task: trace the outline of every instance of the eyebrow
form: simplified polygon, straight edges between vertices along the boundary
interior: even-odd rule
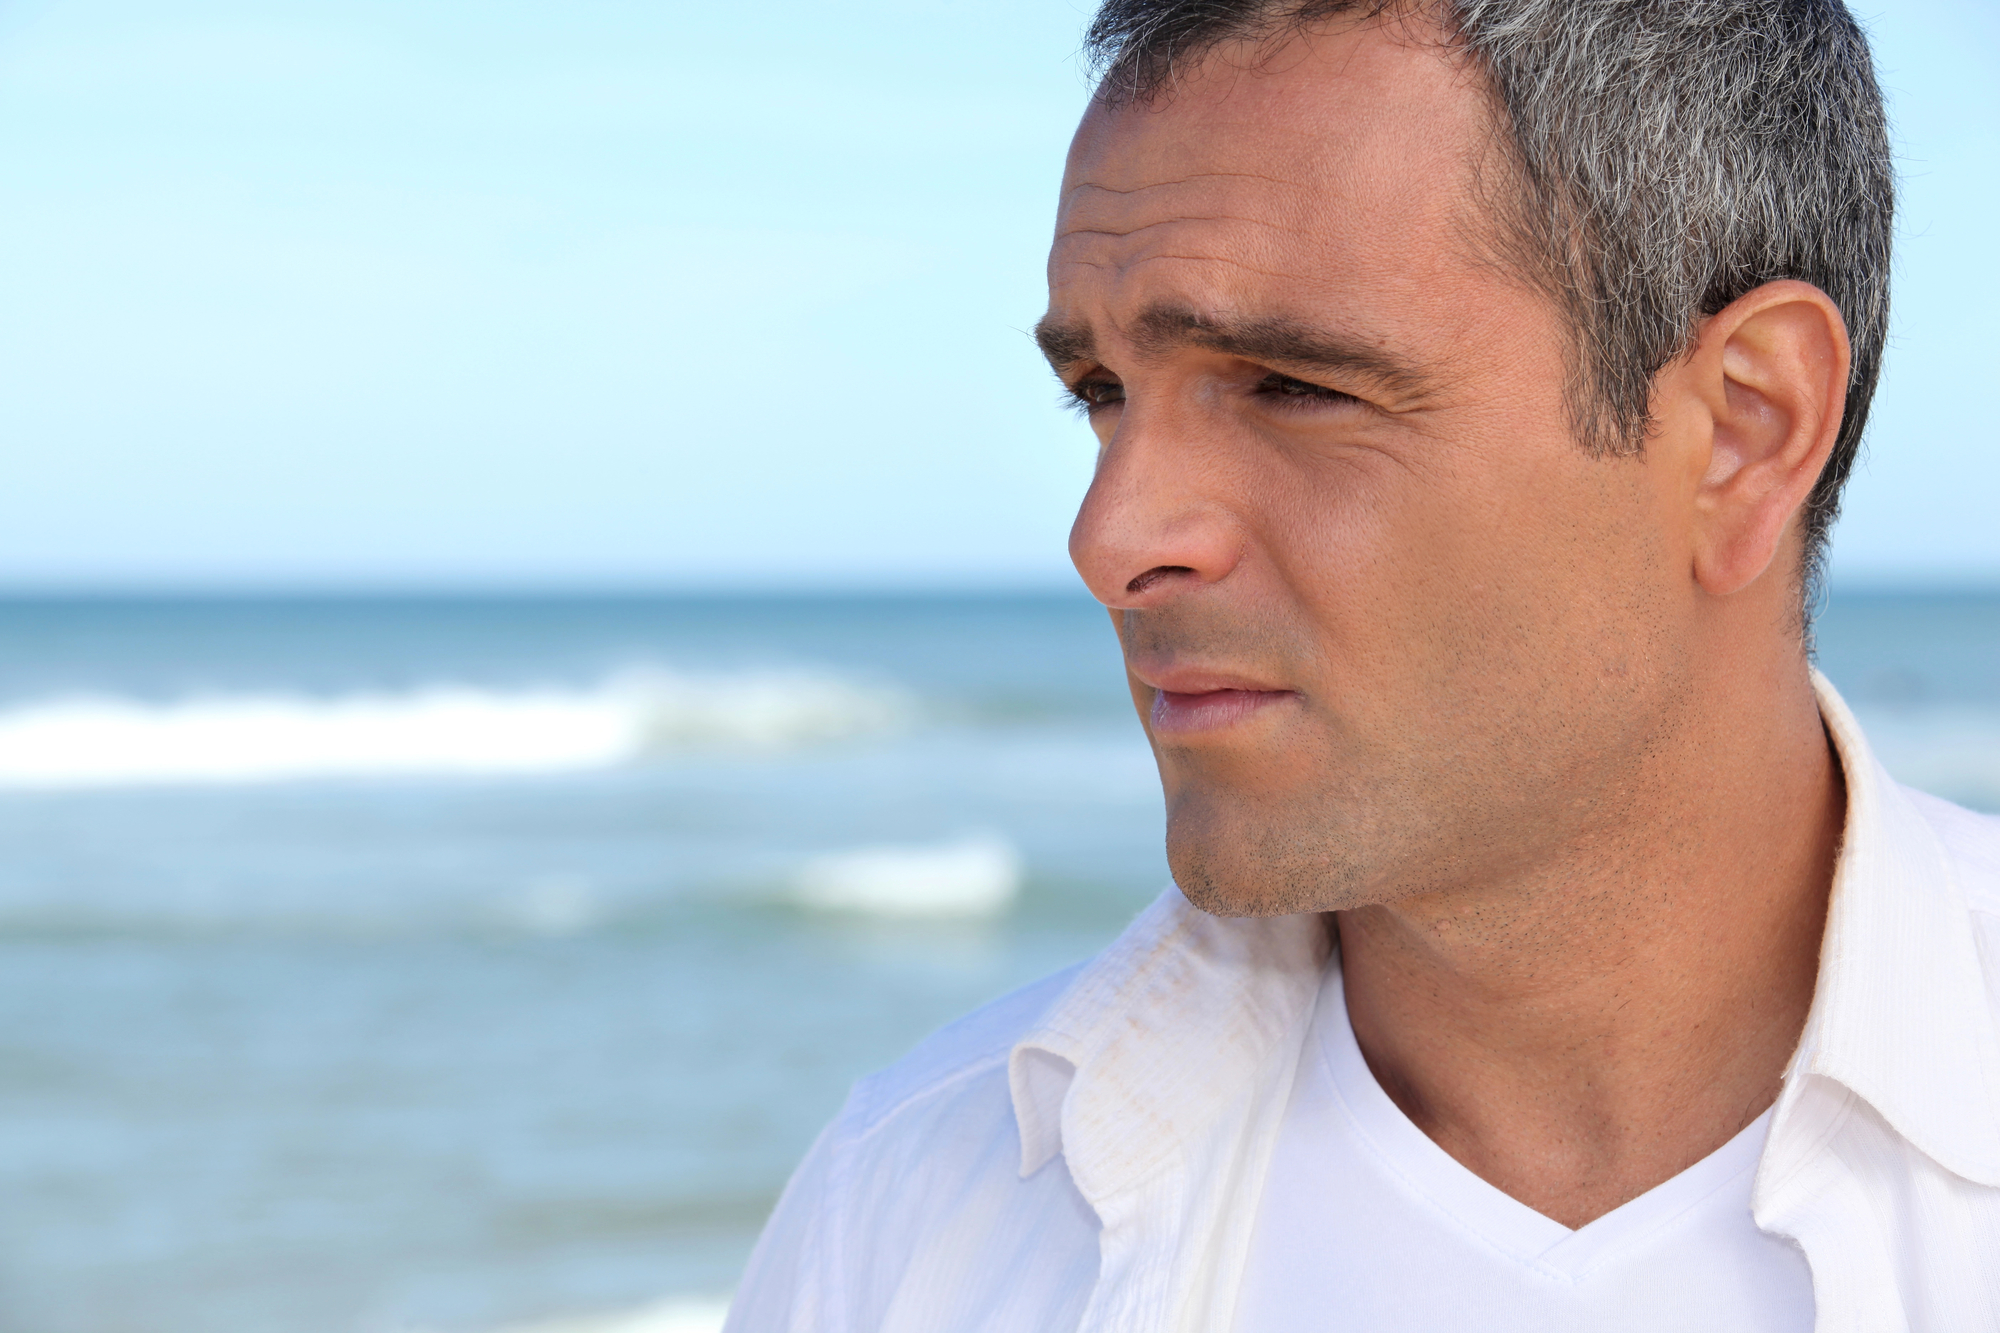
[[[1145,308],[1134,323],[1131,340],[1143,355],[1156,358],[1186,347],[1195,347],[1258,362],[1362,376],[1401,396],[1422,396],[1434,387],[1432,377],[1401,357],[1334,334],[1302,321],[1280,316],[1241,320],[1204,314],[1189,306],[1163,304]],[[1094,358],[1097,344],[1092,327],[1082,322],[1059,322],[1047,316],[1036,325],[1033,337],[1056,372]]]
[[[1053,316],[1045,316],[1033,327],[1032,336],[1047,361],[1060,374],[1065,368],[1092,359],[1095,354],[1095,336],[1089,325],[1075,322],[1067,323],[1057,322]]]

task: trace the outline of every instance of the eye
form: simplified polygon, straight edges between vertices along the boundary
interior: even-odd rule
[[[1092,375],[1066,386],[1065,396],[1070,406],[1086,415],[1098,409],[1124,401],[1123,385],[1115,379],[1100,375]]]
[[[1358,404],[1361,400],[1350,394],[1272,371],[1258,382],[1254,391],[1261,397],[1275,399],[1287,406],[1313,402],[1333,404]]]

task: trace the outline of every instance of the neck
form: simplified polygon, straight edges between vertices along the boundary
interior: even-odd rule
[[[1537,859],[1532,869],[1476,888],[1426,894],[1337,914],[1345,988],[1354,1033],[1377,1079],[1400,1108],[1449,1154],[1496,1187],[1561,1223],[1576,1228],[1666,1180],[1723,1145],[1773,1103],[1811,1002],[1835,857],[1844,820],[1844,788],[1804,670],[1746,673],[1757,697],[1742,700],[1744,675],[1704,698],[1729,700],[1677,734],[1639,786],[1651,796],[1615,826],[1596,829]]]

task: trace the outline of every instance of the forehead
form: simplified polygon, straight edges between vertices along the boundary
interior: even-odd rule
[[[1097,329],[1130,327],[1144,310],[1166,304],[1229,317],[1278,317],[1329,325],[1381,326],[1450,314],[1482,272],[1468,244],[1468,220],[1479,216],[1472,186],[1492,138],[1486,100],[1474,76],[1435,43],[1372,23],[1294,40],[1275,53],[1228,47],[1206,58],[1194,76],[1151,105],[1090,108],[1070,152],[1050,262],[1051,324]]]

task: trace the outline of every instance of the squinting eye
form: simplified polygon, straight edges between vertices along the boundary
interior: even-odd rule
[[[1102,379],[1085,379],[1069,387],[1068,394],[1074,405],[1086,412],[1123,401],[1124,397],[1123,385],[1114,380]]]
[[[1360,401],[1352,395],[1275,372],[1260,380],[1256,389],[1258,393],[1283,399],[1314,400],[1331,403],[1355,403]]]

